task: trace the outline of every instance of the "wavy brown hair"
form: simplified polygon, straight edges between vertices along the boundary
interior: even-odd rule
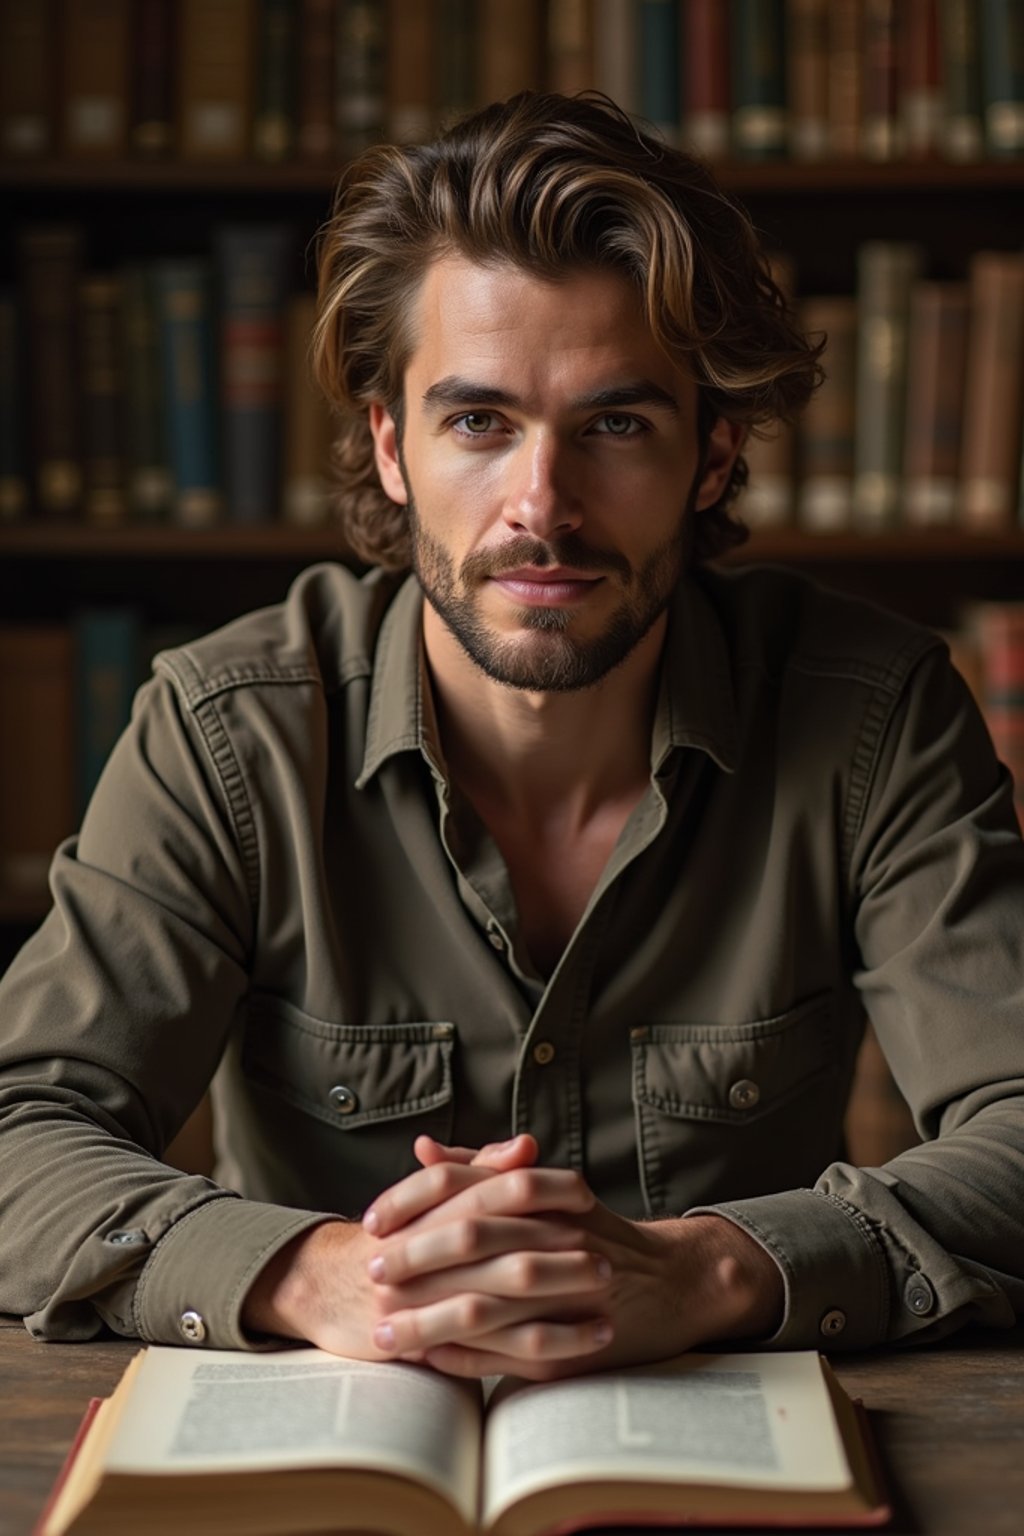
[[[479,262],[506,261],[542,279],[557,281],[580,269],[615,269],[635,285],[653,336],[674,363],[685,366],[700,386],[698,425],[702,451],[714,421],[719,415],[757,430],[800,413],[820,379],[820,350],[796,330],[747,214],[718,187],[704,163],[647,135],[606,98],[590,93],[574,97],[526,92],[463,118],[431,145],[371,147],[344,171],[318,242],[318,314],[312,345],[314,374],[339,417],[333,452],[339,506],[347,541],[357,556],[395,570],[410,564],[407,510],[385,496],[376,474],[367,408],[372,401],[386,402],[402,431],[404,374],[412,344],[409,315],[429,263],[453,251]],[[728,513],[748,474],[741,455],[719,502],[696,514],[691,551],[695,561],[712,558],[745,539],[748,531]]]

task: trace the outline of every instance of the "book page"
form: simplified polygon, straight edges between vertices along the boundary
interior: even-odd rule
[[[484,1518],[489,1525],[510,1503],[537,1489],[570,1481],[654,1481],[823,1490],[849,1487],[851,1478],[816,1352],[687,1356],[655,1365],[534,1386],[508,1381],[496,1390],[489,1405],[485,1443]]]
[[[480,1391],[476,1383],[462,1383],[413,1365],[351,1361],[311,1348],[269,1354],[154,1347],[145,1351],[129,1408],[119,1424],[105,1460],[111,1472],[164,1474],[318,1467],[353,1467],[403,1472],[443,1493],[471,1524],[475,1521],[480,1453]]]

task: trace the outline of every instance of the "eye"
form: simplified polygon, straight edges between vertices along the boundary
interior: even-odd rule
[[[634,436],[646,430],[644,424],[634,416],[618,413],[610,413],[598,419],[594,426],[594,430],[601,435],[607,435],[617,437],[625,437]]]
[[[494,427],[495,418],[491,413],[481,412],[471,412],[456,418],[453,423],[456,430],[467,436],[483,436]]]

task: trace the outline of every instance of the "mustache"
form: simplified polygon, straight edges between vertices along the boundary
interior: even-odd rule
[[[575,570],[617,574],[628,580],[633,572],[628,560],[616,551],[594,549],[573,532],[547,542],[524,535],[517,536],[493,550],[476,551],[465,558],[460,568],[460,577],[467,582],[500,575],[505,572],[529,565],[541,569],[564,566]]]

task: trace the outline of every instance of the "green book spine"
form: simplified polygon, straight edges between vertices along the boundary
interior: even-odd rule
[[[900,522],[908,352],[909,311],[912,284],[923,273],[924,253],[917,245],[870,241],[858,251],[858,325],[854,521],[866,530],[890,527]]]
[[[338,0],[335,72],[336,114],[342,154],[354,155],[382,138],[386,111],[385,34],[383,0]]]
[[[214,343],[213,283],[210,263],[200,257],[157,262],[154,272],[158,296],[164,433],[173,483],[173,517],[185,526],[205,526],[219,521],[223,507],[219,475],[218,396]]]
[[[970,161],[980,158],[984,150],[979,27],[978,11],[974,0],[942,0],[940,15],[940,39],[944,96],[943,148],[947,158],[956,161]]]
[[[1017,158],[1024,155],[1024,4],[1019,0],[982,0],[981,10],[982,32],[982,76],[986,141],[989,154],[998,158]]]
[[[285,160],[293,153],[296,137],[296,84],[298,19],[296,0],[261,0],[257,16],[257,73],[253,130],[253,150],[258,159],[272,162]]]
[[[84,812],[109,755],[129,721],[133,697],[140,680],[140,616],[133,606],[81,609],[74,618],[76,802],[79,816]]]
[[[477,8],[475,0],[437,0],[438,11],[437,16],[438,34],[444,44],[437,49],[438,77],[438,108],[442,127],[473,109],[476,93],[474,61],[476,53]]]
[[[158,307],[153,265],[137,262],[122,269],[121,346],[125,379],[124,402],[124,438],[129,506],[132,518],[144,522],[161,522],[169,516],[172,486],[165,445],[160,361]]]
[[[732,66],[732,132],[734,153],[745,158],[779,158],[785,156],[788,136],[787,125],[783,0],[732,0],[730,15]]]
[[[637,14],[639,73],[639,112],[668,143],[679,141],[681,119],[679,13],[675,0],[641,0]]]

